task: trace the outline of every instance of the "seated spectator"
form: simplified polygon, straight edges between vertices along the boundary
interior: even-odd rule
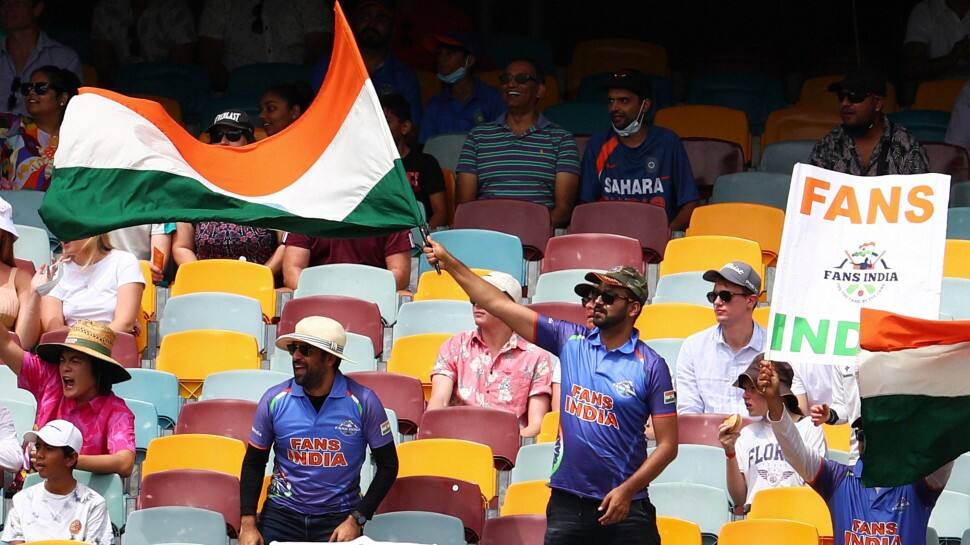
[[[0,327],[0,357],[18,377],[17,386],[30,392],[38,402],[34,429],[39,429],[53,420],[64,419],[78,427],[83,435],[83,445],[78,450],[77,469],[98,473],[115,473],[127,478],[133,470],[135,458],[134,416],[123,400],[112,392],[112,385],[132,378],[122,365],[110,357],[116,335],[105,323],[81,320],[71,326],[63,343],[46,343],[38,345],[34,354],[20,348],[4,327]]]
[[[953,107],[950,117],[948,126],[945,137],[945,141],[950,144],[961,146],[970,152],[970,81],[962,87]]]
[[[432,41],[436,54],[437,77],[442,83],[442,90],[432,98],[425,107],[419,139],[423,143],[432,137],[440,134],[458,132],[467,132],[476,126],[495,119],[506,110],[498,90],[484,83],[473,74],[473,70],[479,56],[478,46],[469,35],[460,33],[449,33],[434,36]]]
[[[549,121],[539,112],[538,101],[545,92],[544,75],[534,62],[527,60],[517,60],[510,63],[501,78],[507,112],[494,121],[479,126],[471,131],[465,141],[456,170],[458,174],[456,193],[458,203],[482,199],[502,198],[524,200],[544,205],[551,209],[552,221],[555,227],[564,227],[569,221],[577,192],[579,168],[578,150],[573,135]]]
[[[443,344],[432,372],[432,389],[427,409],[438,409],[453,405],[466,405],[503,410],[514,413],[519,418],[520,434],[524,437],[533,437],[539,433],[543,417],[550,409],[552,366],[550,354],[516,335],[509,326],[479,306],[473,306],[473,313],[476,329],[455,335]],[[523,291],[518,281],[506,273],[492,272],[482,278],[518,303]]]
[[[24,452],[21,446],[12,416],[8,408],[0,403],[0,471],[13,473],[17,473],[22,469],[24,461]]]
[[[283,264],[284,287],[296,289],[300,275],[305,268],[322,265],[345,263],[358,264],[387,269],[393,273],[398,291],[406,294],[410,280],[412,244],[409,231],[401,231],[390,235],[347,239],[333,239],[314,237],[293,233],[286,234]]]
[[[903,74],[910,80],[919,80],[955,78],[963,79],[970,75],[970,8],[970,2],[963,0],[922,0],[913,7],[907,22],[902,55]]]
[[[208,68],[211,82],[216,89],[224,89],[228,81],[228,72],[241,66],[260,63],[284,63],[312,65],[328,53],[333,24],[332,15],[325,2],[316,0],[205,0],[199,24],[199,55],[201,63]]]
[[[273,230],[219,221],[204,221],[194,224],[178,222],[172,250],[174,261],[178,265],[204,259],[244,259],[249,262],[267,265],[276,277],[280,274],[283,254],[282,233]],[[211,145],[235,147],[240,147],[255,142],[254,128],[245,112],[238,110],[228,110],[217,115],[208,130]]]
[[[729,461],[726,465],[726,475],[728,490],[733,504],[737,507],[750,505],[757,492],[767,488],[801,486],[806,483],[785,460],[771,427],[763,418],[767,413],[767,401],[758,391],[756,386],[763,355],[759,354],[732,385],[743,391],[743,398],[748,415],[759,419],[747,425],[738,432],[732,432],[727,424],[722,424],[719,430],[719,439]],[[799,409],[797,400],[791,389],[794,372],[789,364],[782,362],[771,362],[780,381],[779,389],[786,410],[790,415],[807,447],[824,458],[827,452],[824,434]]]
[[[39,21],[45,5],[44,0],[5,0],[0,3],[0,25],[6,36],[0,43],[0,89],[11,90],[4,111],[21,115],[28,113],[25,107],[26,96],[18,96],[21,84],[25,82],[41,67],[52,66],[70,71],[78,82],[82,77],[82,66],[78,55],[70,48],[52,39],[44,32],[40,30]]]
[[[826,169],[858,176],[875,176],[895,174],[918,174],[928,172],[928,161],[925,151],[914,136],[904,127],[888,119],[883,112],[887,85],[885,76],[868,69],[860,69],[846,75],[844,79],[831,85],[828,90],[838,94],[842,124],[818,141],[810,154],[809,163]]]
[[[112,248],[109,236],[104,234],[96,237],[64,242],[61,261],[50,269],[42,265],[33,279],[31,287],[36,291],[40,285],[52,279],[56,268],[63,269],[60,278],[48,295],[44,295],[40,302],[41,331],[47,332],[73,325],[80,320],[92,320],[106,323],[114,331],[134,334],[145,283],[138,261],[132,254]]]
[[[75,480],[73,470],[77,467],[83,442],[82,434],[72,423],[64,420],[52,420],[38,431],[25,433],[25,438],[31,447],[33,464],[44,482],[21,491],[14,496],[12,508],[6,519],[2,535],[3,541],[12,545],[35,541],[52,540],[76,541],[97,545],[112,545],[114,537],[105,499],[93,490]]]
[[[265,90],[260,100],[260,111],[259,116],[267,136],[271,136],[281,131],[302,115],[310,105],[314,98],[313,89],[306,82],[293,82],[284,84],[275,85]]]
[[[25,100],[27,115],[5,114],[0,116],[0,189],[27,189],[45,191],[49,186],[53,170],[53,159],[58,145],[59,131],[68,102],[78,93],[80,81],[72,71],[49,65],[40,67],[31,73],[30,81],[19,85],[16,91]]]
[[[139,260],[148,262],[152,272],[153,282],[157,283],[163,280],[165,270],[172,251],[172,239],[177,227],[175,223],[154,224],[126,227],[109,232],[110,241],[113,248],[131,253]]]
[[[685,230],[700,197],[694,179],[688,157],[679,137],[667,128],[649,125],[644,121],[651,106],[652,88],[646,76],[637,70],[625,69],[612,74],[607,84],[608,107],[613,129],[592,136],[583,155],[580,197],[583,202],[602,200],[637,200],[663,207],[666,211],[671,230]]]
[[[394,93],[380,96],[383,111],[409,181],[417,199],[424,207],[427,222],[431,228],[443,226],[447,221],[447,209],[444,180],[441,168],[437,160],[432,156],[412,149],[408,143],[409,137],[414,129],[409,105],[402,95]]]
[[[195,24],[195,17],[186,0],[98,0],[93,11],[91,36],[93,57],[100,85],[105,86],[115,82],[118,65],[145,62],[169,62],[186,64],[193,63],[197,38]]]
[[[14,242],[19,237],[12,218],[12,207],[4,200],[0,198],[0,325],[16,332],[24,346],[34,346],[40,332],[40,323],[36,311],[31,312],[32,308],[36,309],[36,302],[32,305],[31,275],[26,271],[17,268],[14,256]]]

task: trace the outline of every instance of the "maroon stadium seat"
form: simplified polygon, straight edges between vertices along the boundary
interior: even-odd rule
[[[524,201],[505,199],[487,199],[463,203],[457,206],[452,227],[456,229],[482,229],[496,231],[516,236],[522,241],[525,259],[532,261],[541,259],[547,242],[553,233],[549,209],[542,205]]]
[[[714,183],[719,176],[726,174],[742,172],[744,168],[744,157],[742,148],[736,143],[717,139],[698,137],[681,138],[687,155],[695,181],[702,198],[710,197]]]
[[[355,333],[369,337],[373,344],[376,358],[383,352],[384,340],[384,325],[381,318],[379,307],[374,303],[351,297],[328,295],[319,295],[291,299],[284,305],[277,331],[278,335],[292,333],[298,320],[308,316],[325,316],[340,322],[347,332]]]
[[[517,416],[510,412],[495,409],[467,406],[456,406],[425,411],[418,432],[417,439],[446,438],[467,440],[487,445],[492,449],[496,469],[507,470],[513,468],[520,443],[520,436]]]
[[[928,156],[930,172],[947,174],[951,175],[951,184],[970,179],[970,159],[966,149],[960,146],[939,142],[921,142]]]
[[[413,434],[421,424],[422,418],[425,408],[424,392],[420,380],[410,376],[387,372],[372,371],[348,373],[347,376],[374,391],[377,395],[384,407],[394,410],[398,418],[399,430],[402,434]]]
[[[402,511],[421,511],[439,513],[459,518],[465,527],[466,541],[477,542],[481,537],[485,520],[485,503],[480,487],[476,484],[460,480],[443,477],[421,476],[397,478],[388,494],[380,504],[377,514]]]
[[[211,399],[185,404],[180,411],[174,434],[204,434],[215,435],[237,439],[245,443],[249,442],[252,426],[257,404],[251,401],[228,399]]]
[[[575,303],[553,302],[543,302],[528,304],[527,307],[540,314],[559,320],[585,325],[586,317],[585,310],[579,302]],[[579,301],[579,296],[577,295],[577,301]]]
[[[543,543],[546,530],[546,517],[541,515],[513,515],[488,519],[485,524],[482,537],[478,545],[537,545]]]
[[[640,241],[646,262],[658,263],[663,259],[664,251],[670,238],[670,232],[666,212],[664,208],[647,203],[631,201],[601,201],[579,205],[574,208],[567,234],[596,233],[605,233],[626,236]]]
[[[32,276],[36,273],[36,268],[32,261],[18,258],[15,258],[15,263],[17,268],[22,270],[26,272]]]
[[[129,333],[119,332],[115,332],[115,340],[112,350],[111,356],[117,361],[127,368],[141,368],[141,363],[135,337]],[[62,328],[44,333],[40,338],[39,343],[63,343],[66,338],[68,332],[68,328]]]
[[[542,262],[541,273],[570,269],[609,269],[615,266],[631,266],[644,273],[643,254],[639,241],[629,237],[611,234],[587,233],[565,235],[551,238],[546,247],[545,256]]]
[[[140,494],[138,495],[136,509],[169,506],[180,506],[202,508],[221,513],[226,521],[228,532],[231,537],[237,537],[240,525],[240,499],[239,479],[235,476],[215,471],[184,469],[163,471],[145,476],[141,482]]]
[[[718,438],[718,428],[729,415],[708,413],[709,414],[678,414],[678,439],[680,444],[693,444],[713,446],[720,448],[722,446]],[[754,420],[745,416],[743,421],[746,426]]]

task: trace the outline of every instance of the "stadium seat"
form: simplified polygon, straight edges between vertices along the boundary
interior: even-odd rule
[[[574,96],[582,79],[588,75],[628,68],[634,68],[644,73],[670,77],[670,71],[666,50],[663,46],[652,43],[629,39],[596,39],[579,42],[575,45],[567,71],[567,94]]]
[[[126,545],[156,545],[172,543],[191,543],[195,545],[226,545],[228,541],[226,530],[226,521],[220,513],[201,508],[175,506],[149,508],[133,511],[127,520],[123,540]]]
[[[658,516],[673,517],[683,519],[697,524],[703,534],[716,537],[724,524],[730,521],[729,498],[724,489],[688,482],[667,482],[659,483],[655,481],[649,488],[649,496]],[[725,457],[721,450],[721,458]]]
[[[702,137],[723,140],[738,144],[742,149],[746,163],[751,161],[751,135],[747,117],[743,111],[719,106],[695,105],[674,106],[658,111],[655,120],[655,125],[669,128],[682,138],[691,137]]]
[[[668,367],[672,379],[676,378],[676,366],[679,353],[684,339],[672,338],[659,338],[657,339],[651,339],[647,342],[648,346],[660,355],[665,361]]]
[[[231,531],[230,536],[235,537],[239,533],[240,521],[239,478],[219,472],[189,469],[157,472],[144,478],[141,482],[137,500],[136,509],[172,506],[191,507],[210,510],[221,514]]]
[[[43,265],[51,265],[51,257],[50,242],[48,234],[45,230],[39,228],[26,225],[14,225],[18,233],[18,237],[14,244],[14,256],[18,258],[30,261],[37,268]]]
[[[402,511],[420,511],[438,513],[455,517],[461,520],[464,526],[466,540],[473,543],[480,539],[485,521],[485,506],[480,488],[475,484],[465,481],[442,477],[420,476],[397,478],[377,510],[378,514]]]
[[[950,118],[950,111],[921,110],[914,109],[910,110],[901,110],[888,115],[889,119],[894,123],[900,124],[910,131],[919,141],[925,141],[940,142],[944,141]]]
[[[496,409],[468,406],[454,406],[441,409],[426,410],[422,418],[421,426],[418,431],[417,439],[451,438],[475,442],[489,446],[493,453],[495,467],[499,470],[508,470],[515,466],[520,443],[518,419],[514,413]]]
[[[947,239],[966,240],[970,240],[970,207],[961,207],[959,208],[949,208],[947,216],[947,228],[946,233]]]
[[[678,446],[678,455],[651,484],[651,492],[655,483],[690,483],[704,485],[726,491],[725,458],[723,448],[706,445],[682,444]],[[689,516],[687,520],[692,520]]]
[[[236,399],[209,399],[186,404],[181,411],[174,433],[178,435],[185,434],[202,434],[213,435],[235,439],[248,444],[251,435],[252,427],[257,405],[255,401]]]
[[[716,105],[744,111],[755,134],[760,134],[768,114],[775,109],[786,106],[782,81],[763,74],[753,73],[729,73],[702,76],[691,80],[687,103],[699,105]]]
[[[554,443],[548,442],[521,446],[518,452],[515,467],[511,469],[510,482],[515,483],[536,480],[548,481],[551,474],[555,447]]]
[[[940,539],[954,539],[961,538],[970,527],[970,518],[968,514],[970,510],[970,495],[944,489],[930,515],[929,526],[935,529]]]
[[[681,140],[688,157],[689,162],[694,179],[702,198],[709,197],[718,178],[722,176],[744,171],[745,159],[742,148],[739,144],[720,139],[696,137],[686,137]]]
[[[44,198],[45,192],[41,191],[21,190],[8,189],[10,190],[0,190],[0,197],[7,201],[12,206],[12,218],[15,225],[22,225],[37,228],[42,230],[51,238],[49,230],[38,212]]]
[[[668,246],[664,261],[660,264],[660,276],[682,272],[714,270],[720,269],[724,264],[734,261],[744,261],[757,268],[761,260],[762,253],[758,242],[726,236],[691,236],[671,240]],[[764,280],[763,268],[757,270]]]
[[[18,439],[23,439],[23,434],[34,429],[34,424],[36,416],[36,402],[32,399],[12,399],[5,395],[0,400],[1,403],[10,411]]]
[[[157,304],[157,291],[154,283],[150,264],[146,261],[140,259],[139,264],[145,284],[140,303],[140,311],[136,318],[138,326],[138,330],[136,333],[136,344],[140,354],[147,348],[148,342],[149,327],[148,323],[156,318]],[[152,347],[157,346],[158,339],[153,337],[152,342],[157,343]]]
[[[398,304],[396,283],[393,273],[386,269],[356,264],[332,264],[305,268],[300,275],[293,299],[319,295],[333,295],[356,298],[377,304],[385,324],[392,325],[396,320],[397,308]],[[383,343],[382,339],[380,344],[375,343],[375,350],[382,350]],[[375,327],[369,323],[368,327]]]
[[[943,278],[941,295],[940,300],[940,312],[950,316],[955,320],[966,320],[970,319],[970,304],[967,304],[970,299],[970,279],[952,278]]]
[[[945,249],[944,268],[943,277],[964,278],[970,279],[970,241],[962,240],[947,240]]]
[[[759,306],[754,309],[753,316],[754,321],[766,329],[768,328],[768,326],[770,315],[770,306]]]
[[[190,122],[200,121],[205,128],[213,118],[200,119],[204,104],[204,98],[209,94],[209,81],[205,69],[201,65],[163,62],[141,62],[130,64],[123,64],[119,66],[116,85],[118,91],[128,95],[145,94],[169,97],[177,101],[186,120]]]
[[[162,428],[170,429],[174,427],[178,419],[181,403],[179,392],[178,377],[170,372],[153,369],[129,369],[130,380],[115,384],[112,388],[113,392],[120,397],[142,401],[150,403],[154,406],[158,416],[159,424]]]
[[[420,381],[414,377],[388,372],[357,372],[347,373],[348,377],[373,390],[385,408],[389,408],[395,411],[398,419],[400,434],[414,434],[421,422],[421,418],[425,408],[423,389]]]
[[[741,203],[723,203],[701,206],[694,210],[686,233],[687,237],[710,235],[735,237],[757,242],[762,249],[762,261],[765,267],[773,265],[777,261],[785,218],[785,213],[780,209],[759,204]],[[736,221],[742,217],[745,221]]]
[[[742,173],[724,175],[719,178],[715,184],[710,202],[716,204],[738,202],[769,206],[782,210],[786,210],[791,178],[790,174],[783,174],[768,172],[747,171]]]
[[[203,382],[208,375],[217,372],[224,371],[260,368],[260,360],[255,337],[241,333],[217,330],[195,330],[169,334],[163,339],[156,362],[157,369],[175,374],[179,378],[180,393],[184,398],[198,397]]]
[[[443,343],[453,336],[449,334],[423,334],[396,339],[392,346],[391,353],[387,361],[387,371],[414,377],[421,381],[425,392],[426,400],[430,394],[431,382],[431,372]]]
[[[838,112],[838,105],[829,110],[817,110],[801,107],[795,107],[779,109],[769,114],[761,140],[762,148],[778,142],[802,140],[819,140],[842,122]]]
[[[156,102],[177,124],[185,126],[181,104],[176,99],[165,96],[149,94],[133,94],[132,97]]]
[[[346,332],[367,336],[371,341],[375,350],[373,357],[379,356],[383,350],[384,342],[384,327],[380,308],[377,303],[343,295],[312,295],[292,299],[283,306],[277,330],[277,337],[294,332],[297,322],[308,316],[325,316],[336,320],[344,327]]]
[[[540,97],[537,105],[540,111],[545,110],[561,102],[562,95],[557,78],[554,73],[547,72],[544,80],[545,90],[544,94]],[[484,71],[477,74],[482,81],[500,90],[504,87],[500,80],[501,75],[504,73],[504,69]]]
[[[828,448],[847,452],[850,451],[850,438],[852,431],[849,422],[842,424],[825,424],[821,426]]]
[[[958,183],[951,180],[951,189],[949,205],[951,207],[970,207],[970,182],[963,181]]]
[[[967,82],[966,80],[949,79],[947,80],[934,80],[921,82],[917,89],[915,98],[912,108],[916,110],[932,110],[944,112],[951,112],[957,99],[962,89]]]
[[[132,334],[124,332],[115,332],[115,340],[112,348],[111,357],[120,363],[126,368],[131,369],[141,367],[141,361],[136,343],[136,338]],[[57,330],[49,331],[42,334],[37,344],[46,343],[63,343],[67,337],[68,329],[63,328]]]
[[[516,515],[512,516],[491,518],[485,521],[482,537],[478,545],[485,545],[538,544],[543,542],[546,529],[546,519],[544,515]]]
[[[922,142],[921,145],[926,152],[928,159],[930,172],[949,174],[951,178],[951,183],[970,179],[970,157],[964,147],[941,142]]]
[[[827,504],[817,492],[806,486],[794,487],[766,488],[758,491],[752,501],[748,519],[779,519],[790,520],[805,523],[815,527],[820,537],[829,538],[833,537],[833,530],[832,519]]]
[[[532,298],[532,303],[558,302],[575,303],[580,299],[574,290],[575,285],[589,282],[585,280],[585,275],[589,273],[591,269],[567,269],[541,274],[538,278],[534,294]]]
[[[364,526],[364,535],[378,542],[433,543],[437,545],[465,545],[465,530],[462,521],[455,517],[438,513],[415,511],[401,511],[376,515]]]
[[[800,94],[796,107],[804,109],[811,109],[829,112],[838,112],[839,102],[835,93],[828,90],[828,86],[843,79],[843,75],[827,75],[807,79],[803,81]],[[884,102],[884,111],[888,113],[897,111],[898,106],[895,89],[891,83],[887,83],[887,90]]]
[[[794,140],[778,142],[765,146],[760,159],[757,170],[761,172],[785,174],[790,177],[795,163],[808,163],[811,152],[817,141],[809,138],[808,140]]]
[[[455,334],[475,328],[471,304],[465,301],[436,300],[405,302],[399,309],[397,322],[394,326],[393,333],[394,339],[413,335],[431,333],[442,333]]]
[[[602,102],[564,102],[549,107],[543,113],[549,120],[571,133],[581,135],[592,135],[603,131],[609,128],[610,124],[606,109]]]
[[[557,442],[559,431],[559,425],[560,413],[558,409],[545,414],[542,421],[540,431],[536,438],[536,442],[537,444]]]
[[[262,313],[259,301],[250,297],[230,293],[200,292],[173,297],[166,302],[165,311],[159,323],[159,333],[161,337],[177,332],[201,329],[213,329],[234,331],[255,337],[260,352],[264,351],[264,337]]]
[[[310,81],[309,69],[303,64],[273,63],[258,63],[238,67],[230,71],[228,85],[228,95],[254,97],[256,104],[268,86],[278,83],[299,81],[306,82]]]
[[[567,235],[600,233],[625,236],[639,241],[644,256],[649,263],[656,263],[663,259],[666,245],[670,238],[670,232],[664,208],[647,203],[631,201],[600,201],[576,206],[573,210]],[[584,264],[581,268],[587,268],[589,264]]]
[[[109,518],[116,530],[124,527],[126,523],[126,499],[123,480],[118,474],[97,474],[82,470],[75,469],[73,473],[75,479],[80,483],[85,485],[102,496],[105,500]],[[26,474],[23,485],[24,488],[44,482],[37,472]]]
[[[414,297],[414,301],[418,302],[444,300],[448,301],[469,302],[469,297],[448,272],[444,271],[440,274],[432,270],[420,274],[416,291]],[[490,271],[486,269],[474,268],[471,270],[480,276],[487,275]]]
[[[160,437],[152,441],[149,445],[146,458],[142,466],[142,478],[156,472],[179,469],[195,469],[217,471],[238,477],[246,448],[245,444],[240,440],[219,436],[203,434],[180,434]]]
[[[456,439],[440,439],[436,438],[405,442],[398,446],[399,468],[398,477],[423,476],[439,476],[468,481],[479,486],[485,499],[490,502],[497,494],[496,483],[496,472],[493,466],[493,456],[490,447],[474,442]]]
[[[527,307],[542,315],[550,317],[554,319],[585,325],[586,319],[586,311],[579,302],[578,294],[574,299],[578,302],[573,303],[559,302],[550,302],[534,303],[527,305]]]
[[[601,72],[595,74],[591,74],[583,77],[576,92],[575,100],[583,102],[594,102],[602,105],[604,118],[606,115],[607,93],[605,85],[612,76],[613,72]],[[653,122],[656,112],[660,109],[674,105],[673,90],[673,84],[669,77],[653,74],[645,74],[651,85],[652,96],[651,101],[651,106],[646,115],[647,120]]]
[[[637,318],[635,326],[640,331],[640,339],[648,342],[650,339],[665,338],[685,338],[717,323],[714,313],[710,305],[704,306],[681,303],[660,303],[644,306],[639,317]]]
[[[547,480],[534,480],[512,483],[507,490],[500,511],[500,516],[521,515],[544,515],[551,493]]]
[[[448,133],[436,135],[428,139],[423,148],[424,153],[431,155],[436,159],[442,168],[454,172],[457,166],[462,148],[467,135],[466,133]]]
[[[171,297],[200,292],[215,292],[232,293],[254,298],[260,302],[264,321],[268,323],[275,317],[276,303],[273,272],[264,265],[237,260],[223,259],[207,259],[184,264],[178,267],[174,283],[171,288]]]
[[[134,416],[135,436],[136,451],[145,451],[150,441],[160,435],[160,430],[157,413],[155,407],[150,403],[132,399],[124,399],[125,403]]]
[[[541,268],[541,274],[556,271],[570,269],[608,270],[616,266],[630,266],[643,273],[644,269],[642,249],[639,241],[626,236],[598,233],[586,233],[565,235],[551,238],[547,246]]]
[[[702,545],[702,538],[700,527],[696,524],[687,520],[673,517],[658,516],[656,520],[657,526],[661,539],[661,543],[671,543],[679,545]]]
[[[693,271],[666,275],[659,278],[655,293],[651,303],[685,303],[694,305],[709,306],[706,294],[712,290],[713,284],[702,277],[703,272]]]
[[[800,522],[770,519],[753,520],[752,519],[726,523],[721,529],[718,539],[718,545],[747,545],[753,543],[783,543],[787,545],[817,545],[819,541],[819,536],[814,526]]]
[[[679,444],[685,444],[704,445],[721,448],[721,444],[718,439],[719,427],[729,415],[723,414],[707,413],[703,414],[678,414],[678,438]],[[744,425],[750,423],[749,419],[745,418]]]
[[[500,232],[475,229],[454,229],[434,233],[433,238],[447,248],[449,253],[470,267],[506,272],[518,280],[522,286],[526,284],[522,244],[518,237]],[[419,258],[419,275],[433,269],[423,254]]]
[[[518,237],[522,244],[525,258],[533,261],[541,259],[546,245],[553,232],[549,208],[539,204],[519,200],[503,199],[486,199],[462,203],[457,207],[452,225],[453,229],[475,229],[495,231]]]
[[[850,463],[850,453],[848,452],[833,449],[829,448],[826,455],[826,459],[845,465],[854,465]]]

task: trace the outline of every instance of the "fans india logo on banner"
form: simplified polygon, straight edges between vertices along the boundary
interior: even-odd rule
[[[837,286],[839,293],[848,300],[854,303],[866,303],[877,297],[888,284],[894,283],[899,280],[898,273],[890,268],[885,259],[886,250],[881,250],[874,241],[860,244],[854,251],[844,250],[844,257],[838,266],[823,271],[823,278]]]

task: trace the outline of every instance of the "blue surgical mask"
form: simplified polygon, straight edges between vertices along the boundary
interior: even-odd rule
[[[615,133],[622,137],[628,137],[636,133],[640,130],[646,111],[645,112],[646,101],[644,101],[641,106],[640,112],[635,120],[623,128],[619,128],[615,124],[611,124]]]
[[[451,73],[449,74],[441,74],[439,73],[435,76],[442,82],[447,85],[452,85],[456,83],[462,79],[467,75],[467,60],[466,64],[460,67]]]

